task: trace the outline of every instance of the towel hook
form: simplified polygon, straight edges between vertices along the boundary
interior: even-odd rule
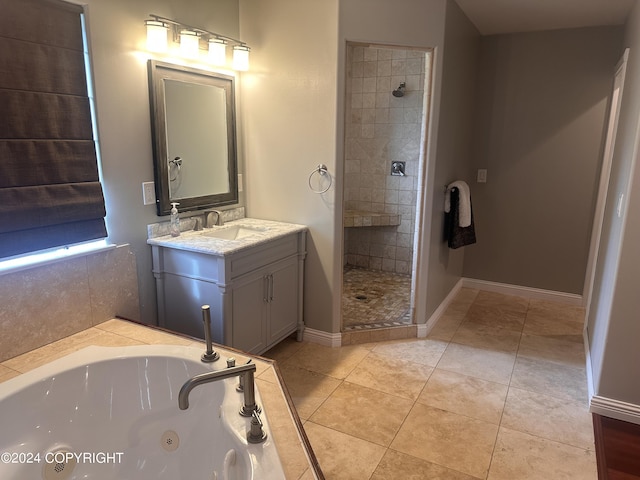
[[[323,164],[319,164],[315,169],[311,171],[308,181],[309,187],[313,193],[319,194],[323,194],[327,192],[331,188],[332,184],[332,177],[328,171],[327,166]],[[314,189],[311,182],[313,177],[317,173],[321,178],[324,177],[328,178],[328,186],[324,189]]]

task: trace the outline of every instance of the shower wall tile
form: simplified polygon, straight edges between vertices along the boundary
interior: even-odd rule
[[[426,61],[424,51],[348,46],[347,51],[348,66],[346,128],[347,136],[345,152],[345,181],[344,196],[346,209],[379,213],[402,214],[402,221],[393,231],[402,235],[401,255],[397,258],[397,236],[368,237],[356,231],[363,228],[360,224],[351,235],[345,235],[345,257],[348,263],[369,268],[407,273],[411,269],[411,264],[419,175],[420,147]],[[405,177],[390,176],[391,162],[398,160],[406,162]],[[393,97],[392,92],[402,82],[406,83],[404,97]],[[386,227],[377,227],[373,224],[364,228],[371,231]]]

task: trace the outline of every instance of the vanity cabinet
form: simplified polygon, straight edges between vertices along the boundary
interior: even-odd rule
[[[238,281],[231,292],[233,314],[238,320],[234,322],[232,345],[244,351],[253,352],[263,352],[296,329],[297,321],[297,301],[298,267],[296,258],[290,258],[273,264],[247,275]],[[260,318],[261,329],[253,328],[254,319]]]
[[[253,244],[249,242],[239,249],[206,252],[193,248],[186,249],[167,242],[151,242],[154,274],[156,280],[159,324],[163,327],[199,338],[204,338],[201,305],[209,305],[211,310],[212,338],[214,342],[256,354],[262,353],[295,331],[301,340],[303,328],[303,293],[304,259],[306,255],[306,228]]]

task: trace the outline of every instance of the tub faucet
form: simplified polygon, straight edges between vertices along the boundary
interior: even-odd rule
[[[206,351],[202,354],[201,359],[202,362],[213,362],[219,359],[219,354],[213,350],[211,334],[211,329],[210,305],[203,305],[201,307],[204,326],[204,333],[206,345]]]
[[[229,367],[225,369],[209,372],[197,375],[186,381],[181,388],[178,397],[178,405],[181,410],[185,410],[189,408],[189,394],[194,388],[203,384],[237,376],[244,377],[243,385],[244,401],[239,413],[243,416],[248,417],[252,417],[254,411],[259,413],[261,410],[255,401],[255,393],[254,374],[257,366],[253,363],[249,363],[238,366]]]
[[[220,226],[224,225],[224,221],[223,221],[221,212],[217,210],[209,210],[204,212],[204,227],[209,228],[213,226]],[[212,214],[216,214],[215,222],[212,221]]]

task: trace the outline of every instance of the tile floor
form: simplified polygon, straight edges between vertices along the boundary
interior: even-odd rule
[[[426,339],[407,339],[333,348],[287,340],[264,355],[277,360],[307,433],[327,479],[382,480],[414,479],[459,480],[487,479],[494,480],[564,479],[589,480],[597,478],[591,417],[588,412],[582,331],[584,313],[581,308],[463,288]]]
[[[344,272],[343,280],[342,307],[343,327],[345,331],[359,330],[365,328],[377,328],[404,325],[411,322],[409,311],[411,299],[411,276],[394,273],[347,266]]]

